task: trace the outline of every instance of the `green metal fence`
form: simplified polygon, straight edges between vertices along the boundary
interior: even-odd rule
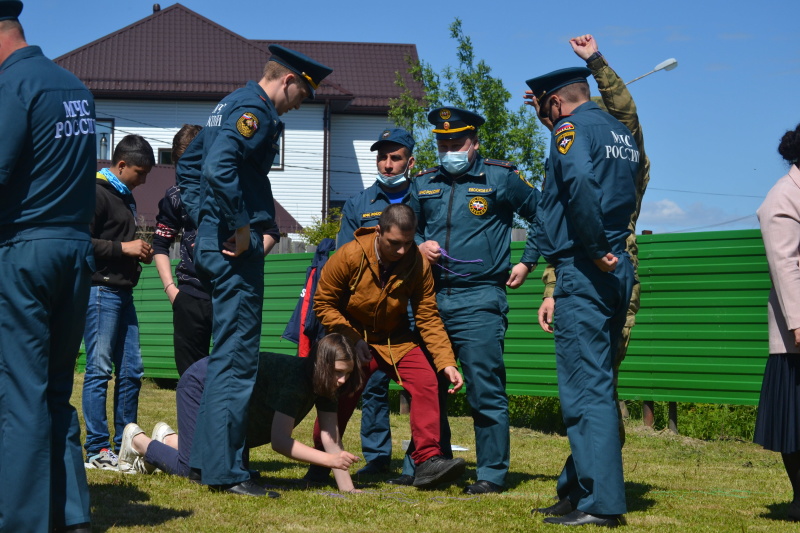
[[[640,273],[642,301],[628,354],[620,373],[620,396],[627,399],[738,404],[756,404],[768,349],[766,315],[766,305],[770,283],[761,239],[758,230],[640,236]],[[541,274],[544,268],[539,267],[519,290],[509,292],[510,311],[505,355],[508,374],[508,394],[557,396],[553,339],[538,328],[536,315],[541,299]],[[275,255],[268,258],[265,269],[264,322],[261,349],[294,354],[296,346],[280,337],[296,303],[312,253]],[[150,377],[176,378],[172,350],[172,319],[168,301],[162,289],[155,267],[146,265],[135,293],[141,333],[141,343],[146,375]],[[524,242],[512,243],[512,260],[519,260]]]

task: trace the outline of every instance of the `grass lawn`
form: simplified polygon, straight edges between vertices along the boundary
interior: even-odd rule
[[[87,469],[90,486],[94,531],[223,532],[270,531],[291,532],[420,532],[491,533],[506,531],[561,531],[558,527],[542,523],[542,517],[530,515],[531,508],[553,504],[556,477],[570,449],[566,437],[523,428],[511,428],[511,471],[504,494],[468,497],[460,492],[464,482],[475,479],[474,437],[470,418],[451,418],[454,444],[466,445],[471,451],[455,453],[465,458],[469,466],[463,482],[434,491],[422,491],[409,487],[394,487],[382,481],[391,476],[354,480],[366,493],[355,495],[339,495],[333,487],[307,489],[300,482],[306,467],[272,451],[268,446],[251,450],[251,464],[282,497],[277,500],[213,493],[184,479],[163,474],[145,476]],[[792,493],[779,454],[765,451],[752,443],[737,441],[702,441],[644,429],[639,420],[629,421],[624,456],[629,531],[687,532],[702,531],[798,531],[799,526],[782,520]],[[139,424],[149,433],[156,421],[164,420],[176,427],[174,392],[146,381],[140,395]],[[394,466],[398,474],[402,458],[401,441],[410,437],[407,416],[392,415]],[[345,439],[345,447],[357,454],[360,450],[358,411]],[[309,444],[313,418],[308,418],[295,430],[295,437]],[[83,375],[76,375],[73,404],[79,406]]]

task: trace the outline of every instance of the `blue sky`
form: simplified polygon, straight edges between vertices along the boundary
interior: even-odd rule
[[[247,38],[415,43],[420,57],[439,69],[456,63],[454,42],[448,36],[448,26],[456,16],[462,19],[465,33],[472,38],[477,58],[484,59],[512,93],[521,97],[526,79],[562,67],[582,64],[568,45],[568,38],[583,33],[593,34],[613,68],[627,81],[645,73],[663,60],[674,56],[680,64],[676,70],[655,73],[629,86],[639,108],[647,152],[652,161],[651,180],[637,229],[663,232],[757,228],[755,212],[770,187],[788,168],[776,151],[781,135],[800,121],[800,48],[795,37],[800,5],[796,0],[728,1],[618,2],[440,2],[410,0],[404,2],[328,1],[284,2],[245,0],[184,0],[181,4]],[[28,0],[21,17],[30,44],[40,45],[48,57],[56,57],[152,14],[152,1]]]

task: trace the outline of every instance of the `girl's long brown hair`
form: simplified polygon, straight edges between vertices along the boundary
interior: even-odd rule
[[[333,333],[324,337],[313,346],[309,358],[313,365],[312,380],[314,391],[317,395],[333,399],[343,395],[351,395],[361,387],[363,375],[354,350],[343,335],[337,333]],[[336,361],[346,361],[352,364],[353,370],[346,382],[340,387],[335,387],[335,365]]]

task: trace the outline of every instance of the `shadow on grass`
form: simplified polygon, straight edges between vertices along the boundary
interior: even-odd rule
[[[336,489],[336,484],[332,475],[329,475],[328,481],[324,483],[306,481],[302,478],[304,474],[300,474],[296,477],[284,477],[274,474],[283,470],[301,466],[305,469],[307,465],[293,461],[285,460],[250,461],[250,468],[258,471],[262,476],[257,482],[268,489],[289,491],[298,490],[317,490]],[[396,475],[387,474],[364,476],[358,476],[352,473],[353,481],[361,488],[374,488],[378,483]]]
[[[162,378],[150,378],[149,380],[154,384],[155,388],[165,390],[170,390],[175,391],[178,383],[178,379]]]
[[[274,472],[289,468],[293,468],[299,466],[307,466],[306,464],[291,460],[251,460],[249,468],[258,471],[263,475],[269,475],[270,472]]]
[[[257,482],[262,486],[270,490],[289,491],[337,491],[338,489],[333,477],[331,476],[328,482],[310,482],[300,478],[289,478],[264,475]],[[376,489],[381,485],[380,480],[374,476],[370,476],[373,478],[369,481],[361,480],[353,478],[354,483],[358,489]]]
[[[172,509],[148,503],[150,497],[147,493],[128,483],[111,482],[90,485],[91,508],[92,518],[92,530],[96,532],[103,532],[112,527],[136,527],[157,526],[178,518],[185,518],[192,515],[193,511]]]
[[[787,515],[789,504],[788,502],[784,502],[780,503],[773,503],[767,505],[768,512],[764,512],[758,516],[762,518],[784,522],[788,522]]]
[[[523,472],[518,472],[510,471],[506,478],[506,490],[511,490],[529,481],[551,481],[555,483],[557,476],[551,475],[539,474]]]
[[[511,490],[529,481],[537,480],[542,481],[556,480],[558,476],[539,474],[535,474],[527,472],[513,471],[508,472],[506,479],[504,490]],[[476,465],[474,462],[468,462],[467,467],[464,474],[459,482],[465,486],[478,481]]]
[[[655,505],[656,499],[649,497],[649,493],[656,489],[660,489],[663,487],[655,487],[649,484],[625,481],[625,489],[628,512],[641,511],[646,511]]]

